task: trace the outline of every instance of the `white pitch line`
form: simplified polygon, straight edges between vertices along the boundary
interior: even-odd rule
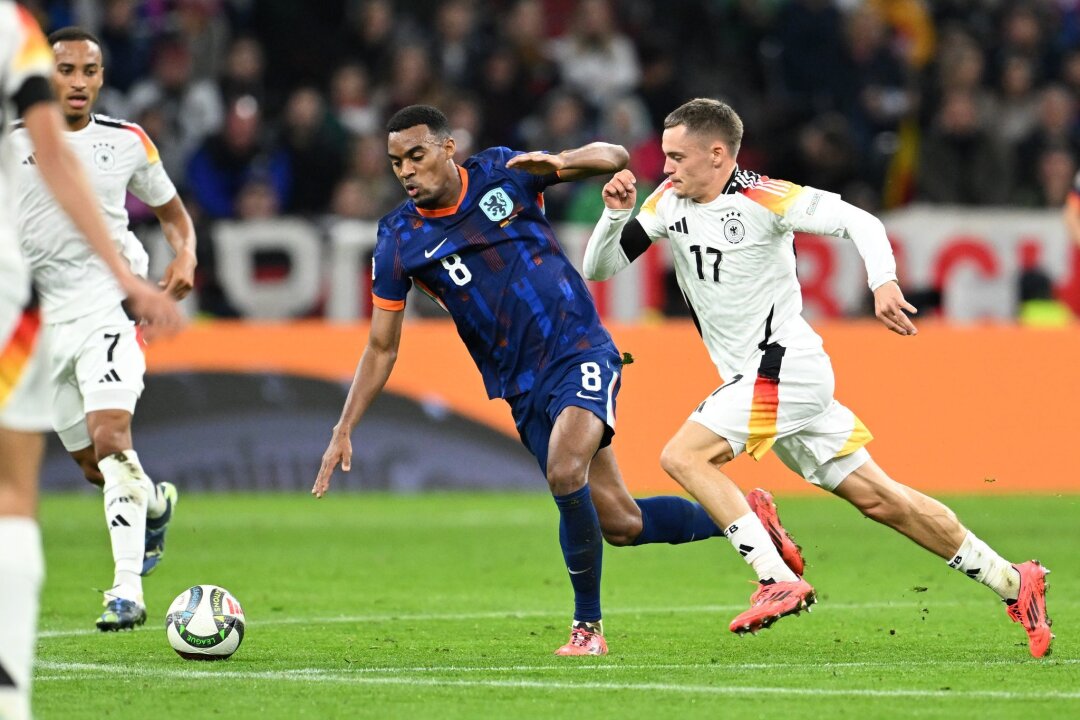
[[[794,688],[770,686],[730,686],[686,685],[674,683],[619,683],[513,680],[469,680],[410,677],[375,677],[325,672],[315,669],[302,669],[294,671],[239,671],[211,669],[206,671],[151,669],[142,666],[75,663],[40,662],[39,667],[47,671],[82,671],[89,677],[97,677],[102,674],[187,680],[212,678],[218,679],[292,681],[368,685],[386,685],[511,688],[516,689],[557,690],[640,691],[724,695],[782,695],[828,697],[935,698],[1012,700],[1028,701],[1037,699],[1080,700],[1080,691],[1041,690],[1030,692],[994,690],[949,690],[826,688]],[[35,677],[35,683],[82,679],[75,675],[43,675]]]
[[[302,624],[319,625],[327,624],[452,621],[496,619],[510,619],[560,616],[560,610],[537,610],[533,611],[494,611],[463,613],[396,613],[326,617],[318,618],[287,617],[248,621],[248,627],[255,627]],[[605,616],[630,615],[737,612],[746,608],[745,604],[732,605],[714,605],[620,609],[608,610]],[[874,603],[834,603],[814,605],[814,612],[841,610],[902,609],[925,607],[929,603],[914,603],[878,602]],[[100,630],[81,628],[66,630],[43,630],[38,632],[38,639],[44,639],[101,635]],[[957,601],[934,601],[932,607],[956,606],[968,604]],[[144,631],[158,629],[153,625],[137,627],[134,631]]]

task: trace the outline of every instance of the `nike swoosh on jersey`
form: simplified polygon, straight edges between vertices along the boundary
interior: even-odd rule
[[[580,391],[576,393],[579,398],[588,400],[599,401],[603,399],[599,396],[587,395]]]
[[[429,251],[425,249],[424,254],[425,258],[431,258],[448,239],[449,238],[444,238],[441,242]]]

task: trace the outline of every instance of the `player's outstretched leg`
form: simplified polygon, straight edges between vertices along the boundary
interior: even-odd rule
[[[771,494],[763,489],[757,488],[747,494],[747,501],[750,508],[762,523],[774,545],[787,566],[797,575],[801,577],[804,573],[805,563],[800,547],[781,523],[775,503]]]
[[[1023,625],[1028,635],[1030,652],[1035,658],[1048,655],[1053,637],[1045,605],[1046,584],[1044,577],[1047,571],[1037,560],[1014,565],[1001,556],[962,524],[950,508],[934,499],[893,480],[872,460],[868,460],[845,478],[833,491],[856,506],[867,516],[898,531],[924,548],[945,559],[950,567],[991,589],[1005,601],[1009,618]]]
[[[157,567],[161,560],[164,553],[166,530],[173,516],[175,508],[178,502],[178,491],[172,483],[166,482],[158,482],[154,488],[159,502],[148,504],[144,542],[144,554],[141,575],[146,576],[151,574]],[[165,510],[159,510],[163,502]]]

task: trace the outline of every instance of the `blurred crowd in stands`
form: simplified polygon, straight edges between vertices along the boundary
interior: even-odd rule
[[[747,130],[740,158],[744,168],[838,192],[871,212],[918,202],[1060,208],[1070,190],[1080,156],[1080,0],[1063,0],[333,0],[27,0],[48,30],[77,23],[102,39],[107,83],[97,110],[142,124],[158,144],[167,169],[200,220],[301,215],[325,221],[341,218],[376,219],[404,199],[386,161],[384,122],[395,110],[415,102],[439,105],[451,119],[462,157],[489,145],[558,150],[600,139],[621,143],[631,151],[631,166],[646,189],[664,177],[659,135],[665,114],[690,96],[726,98],[744,118]],[[552,218],[592,223],[601,202],[595,184],[554,187],[546,199]]]

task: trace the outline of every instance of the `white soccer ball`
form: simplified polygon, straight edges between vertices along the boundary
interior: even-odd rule
[[[196,585],[179,594],[169,608],[166,618],[166,631],[170,645],[182,657],[189,660],[223,660],[229,658],[237,649],[243,640],[245,629],[245,614],[240,604],[226,589],[213,585]]]

